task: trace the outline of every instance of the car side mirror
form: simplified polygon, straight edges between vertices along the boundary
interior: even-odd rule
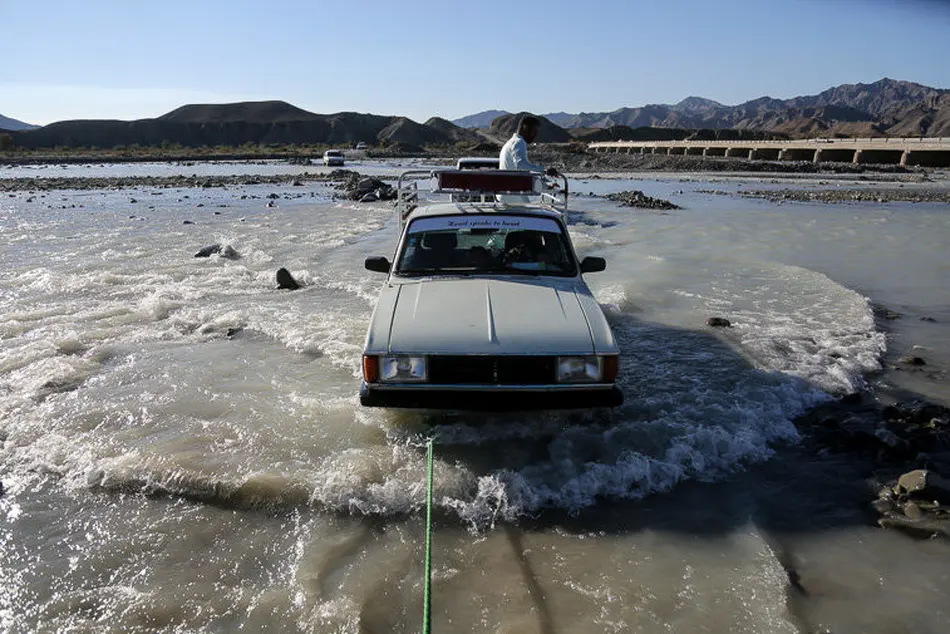
[[[378,256],[370,257],[365,259],[364,265],[367,270],[384,273],[389,273],[391,269],[391,265],[387,258]]]
[[[591,273],[604,271],[606,268],[606,260],[601,257],[588,256],[583,259],[580,264],[581,273]]]

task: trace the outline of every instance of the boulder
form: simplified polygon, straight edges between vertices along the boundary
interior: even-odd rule
[[[706,325],[713,327],[732,327],[731,322],[727,319],[720,317],[711,317],[706,320]]]
[[[337,189],[344,190],[347,199],[363,202],[374,202],[380,200],[392,200],[396,198],[397,192],[395,188],[375,177],[361,177],[356,173],[352,173],[345,182],[337,186]]]
[[[220,252],[220,257],[227,259],[235,260],[240,259],[240,255],[234,248],[227,244]]]
[[[354,176],[358,178],[361,176],[357,171],[342,169],[334,169],[327,175],[327,179],[332,181],[347,180]]]
[[[921,469],[904,473],[898,480],[897,485],[899,491],[910,499],[932,501],[945,505],[950,505],[950,482],[933,471]]]
[[[681,209],[681,207],[669,201],[661,199],[649,197],[639,190],[630,190],[607,195],[606,198],[613,201],[618,202],[623,206],[627,206],[639,208],[667,210]]]
[[[285,268],[279,268],[276,274],[276,280],[278,285],[278,289],[295,290],[299,289],[300,287],[299,283],[295,280],[289,271]]]
[[[215,244],[209,245],[202,248],[193,256],[196,258],[208,258],[213,254],[218,253],[221,249],[221,245],[216,243]]]

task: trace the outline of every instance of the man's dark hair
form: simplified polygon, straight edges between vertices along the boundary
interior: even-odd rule
[[[540,127],[540,120],[538,117],[531,115],[526,115],[521,118],[519,125],[519,130],[528,127]]]

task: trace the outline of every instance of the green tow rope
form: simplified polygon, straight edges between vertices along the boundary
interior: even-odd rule
[[[425,578],[424,601],[423,634],[430,634],[431,630],[431,548],[432,536],[431,532],[432,514],[433,470],[433,439],[429,438],[427,445],[427,464],[428,468],[426,514],[426,531]]]

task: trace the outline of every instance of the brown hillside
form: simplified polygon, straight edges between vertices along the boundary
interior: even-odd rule
[[[502,115],[493,120],[489,130],[490,134],[505,141],[515,133],[522,117],[532,113],[521,112],[519,113]],[[537,142],[565,143],[570,141],[572,137],[567,131],[551,122],[547,119],[539,116],[541,125]]]
[[[405,117],[397,117],[377,134],[377,139],[381,142],[385,142],[390,144],[399,143],[415,146],[434,145],[443,145],[451,143],[451,139],[442,132],[415,122]]]
[[[914,107],[907,109],[897,114],[897,122],[886,130],[889,136],[911,136],[950,137],[950,94],[944,94],[938,97],[928,99]]]

